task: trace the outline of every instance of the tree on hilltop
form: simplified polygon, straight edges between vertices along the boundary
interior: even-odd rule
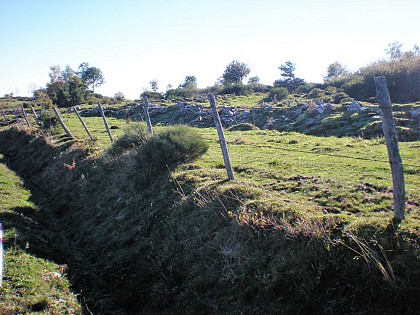
[[[333,62],[335,63],[330,64],[327,69],[327,74],[324,78],[325,81],[327,82],[331,81],[331,79],[345,76],[350,73],[349,72],[345,66],[338,62]]]
[[[184,80],[184,83],[181,83],[179,86],[179,88],[193,90],[197,89],[197,80],[195,76],[186,76]]]
[[[151,86],[151,88],[153,92],[157,92],[158,88],[158,81],[156,80],[153,80],[149,81],[149,82]]]
[[[243,79],[248,76],[251,70],[250,69],[247,64],[239,62],[240,61],[232,61],[231,63],[227,65],[223,75],[224,84],[241,84]]]
[[[90,67],[88,62],[84,62],[80,64],[78,74],[83,81],[87,86],[91,86],[93,94],[94,92],[94,88],[103,85],[105,82],[105,80],[101,70],[99,68],[95,67]]]
[[[279,79],[274,81],[273,85],[275,86],[273,87],[286,87],[289,92],[293,92],[298,86],[305,84],[304,80],[300,78],[297,78],[294,73],[295,71],[295,64],[290,61],[287,61],[287,62],[279,67],[278,67],[281,71],[281,76],[285,79]]]
[[[258,76],[255,76],[250,78],[249,77],[248,84],[253,84],[260,83],[260,78]]]
[[[388,49],[385,49],[385,51],[389,56],[391,60],[397,60],[401,58],[403,54],[401,48],[402,48],[402,44],[397,41],[389,44],[388,45]]]

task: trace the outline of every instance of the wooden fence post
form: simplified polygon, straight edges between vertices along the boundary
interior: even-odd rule
[[[20,125],[19,117],[18,114],[16,110],[16,108],[14,108],[14,112],[16,123],[16,124]]]
[[[22,113],[25,121],[28,127],[30,126],[26,113],[22,104],[21,109]]]
[[[34,109],[34,108],[31,103],[30,108],[31,106],[31,110],[35,118],[37,124],[39,125],[40,123],[38,119],[38,116],[35,110]]]
[[[393,187],[393,197],[394,219],[398,222],[404,219],[405,211],[405,195],[404,178],[402,161],[398,146],[398,142],[395,130],[395,126],[392,113],[391,103],[385,75],[374,78],[377,95],[377,100],[380,108],[383,130],[385,138],[392,175]]]
[[[57,107],[55,106],[53,106],[53,110],[60,124],[65,132],[70,138],[74,139],[74,137],[70,131],[66,126],[63,121],[59,113],[59,111]]]
[[[84,128],[91,140],[93,140],[93,138],[90,132],[85,124],[76,108],[77,107],[73,107],[74,110],[79,120],[83,126]]]
[[[110,139],[110,140],[112,144],[113,140],[112,135],[108,126],[108,125],[103,108],[102,107],[100,104],[100,102],[98,102],[98,107],[99,109],[104,122],[105,127]]]
[[[219,115],[217,111],[215,99],[213,94],[211,92],[208,96],[210,103],[215,124],[218,134],[220,146],[221,148],[225,166],[229,180],[234,180],[234,174],[231,165],[228,150],[225,139],[221,122]]]
[[[145,118],[147,125],[147,129],[149,133],[153,133],[153,130],[152,125],[150,120],[149,111],[149,104],[148,99],[146,95],[143,95],[144,105],[144,112]]]
[[[1,113],[6,122],[9,127],[10,125],[10,124],[6,116],[2,110]]]

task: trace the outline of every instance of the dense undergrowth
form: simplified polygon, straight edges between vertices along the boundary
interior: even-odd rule
[[[78,288],[82,289],[86,303],[95,314],[331,314],[415,314],[419,307],[420,281],[418,236],[416,231],[401,231],[390,222],[387,229],[347,229],[348,219],[341,215],[305,215],[304,203],[300,212],[286,205],[294,200],[279,199],[269,188],[245,177],[230,182],[224,181],[224,170],[217,168],[210,171],[195,163],[189,163],[207,150],[207,145],[190,129],[178,127],[166,128],[152,136],[146,134],[144,126],[132,124],[131,129],[99,157],[93,158],[83,146],[72,142],[52,146],[29,130],[10,129],[0,133],[0,150],[32,189],[36,201],[51,220],[50,255],[60,262],[66,262]],[[77,165],[72,172],[62,166],[73,159]],[[306,181],[303,177],[295,180],[295,192]],[[287,192],[288,187],[278,188]]]

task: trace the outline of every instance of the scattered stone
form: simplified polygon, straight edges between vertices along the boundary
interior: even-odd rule
[[[317,114],[323,114],[325,110],[325,106],[324,103],[320,102],[318,104],[317,102],[316,110],[315,108]]]
[[[362,106],[358,104],[354,99],[351,104],[349,106],[347,110],[347,112],[358,112],[363,110]]]
[[[305,123],[305,125],[310,126],[308,125],[312,125],[316,123],[316,119],[314,118],[308,118]]]
[[[409,115],[413,118],[416,119],[420,119],[420,108],[419,108],[409,111]]]
[[[331,111],[335,110],[335,106],[334,105],[330,103],[326,103],[325,105],[325,109]]]
[[[234,115],[233,111],[234,110],[226,107],[223,107],[221,111],[221,115],[226,115],[224,116],[232,117]]]

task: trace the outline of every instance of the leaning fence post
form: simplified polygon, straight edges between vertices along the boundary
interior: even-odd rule
[[[79,113],[76,108],[75,106],[74,108],[73,108],[79,120],[83,126],[84,128],[91,140],[93,140],[93,138],[86,125],[82,119]]]
[[[213,94],[211,92],[208,96],[210,103],[215,124],[218,134],[220,146],[221,148],[225,166],[229,180],[234,180],[234,174],[231,165],[227,147],[223,131],[223,129],[219,115],[217,111],[215,99]]]
[[[152,125],[150,120],[149,111],[149,104],[148,99],[146,95],[143,95],[144,105],[144,112],[145,118],[147,125],[147,129],[149,133],[153,133],[153,130]]]
[[[98,102],[98,107],[99,109],[104,122],[105,127],[110,139],[111,143],[113,142],[113,139],[109,128],[108,125],[103,108],[102,107],[100,104],[100,102]]]
[[[22,113],[25,121],[28,127],[30,126],[26,113],[22,104],[21,109]]]
[[[63,121],[59,113],[59,111],[57,107],[55,106],[53,106],[53,110],[59,122],[63,129],[70,138],[74,139],[74,137],[70,131],[66,126]]]
[[[9,127],[10,125],[10,124],[6,116],[2,110],[1,113],[6,122]]]
[[[385,75],[374,78],[377,95],[377,100],[380,108],[383,131],[385,137],[389,160],[391,168],[393,185],[393,197],[394,219],[398,222],[404,219],[405,211],[405,195],[404,178],[402,161],[398,146],[398,141],[395,130],[395,126],[393,118],[390,98]]]
[[[35,118],[37,124],[39,125],[38,115],[37,114],[33,106],[32,105],[31,103],[30,107],[33,114]]]

